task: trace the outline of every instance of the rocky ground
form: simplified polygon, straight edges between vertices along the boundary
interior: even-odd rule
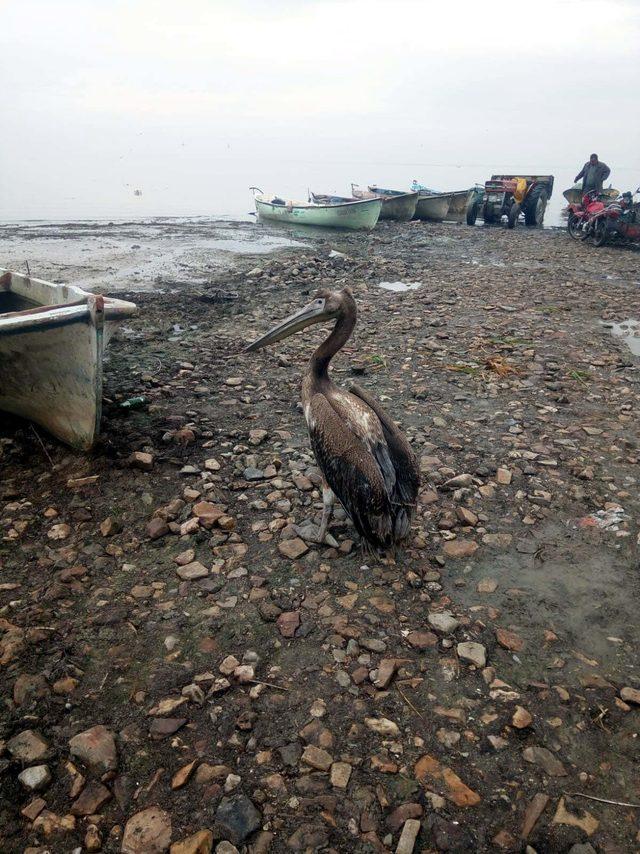
[[[640,316],[638,252],[574,244],[563,232],[417,224],[380,226],[373,234],[322,239],[310,235],[296,252],[239,258],[228,271],[190,265],[174,288],[136,294],[140,315],[113,339],[106,368],[103,437],[91,456],[76,455],[23,423],[5,418],[0,429],[0,658],[3,711],[0,724],[0,831],[5,852],[221,852],[570,852],[640,852],[638,593],[640,360],[610,326]],[[313,542],[321,511],[320,482],[298,403],[301,374],[324,330],[317,328],[257,354],[242,355],[242,345],[306,302],[318,287],[350,284],[361,311],[353,339],[335,361],[334,378],[367,386],[402,424],[421,461],[423,485],[411,540],[392,558],[364,552],[344,514],[337,513],[325,546]],[[421,283],[405,293],[381,289],[382,281]],[[73,270],[62,266],[48,277],[73,281]],[[145,402],[123,409],[122,402],[141,395]]]

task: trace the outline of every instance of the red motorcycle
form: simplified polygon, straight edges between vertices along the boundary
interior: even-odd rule
[[[594,246],[599,247],[611,242],[640,243],[640,204],[634,202],[634,194],[626,192],[613,202],[605,206],[603,210],[594,212],[584,227],[585,235],[591,237]],[[635,192],[640,193],[640,187]]]
[[[567,226],[569,234],[572,238],[579,240],[584,240],[588,235],[588,225],[594,216],[602,212],[605,208],[605,204],[601,201],[599,191],[590,191],[583,196],[581,203],[570,204],[568,208],[568,221]]]

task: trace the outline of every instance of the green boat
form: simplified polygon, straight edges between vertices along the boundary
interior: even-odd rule
[[[257,214],[261,219],[301,225],[364,230],[373,229],[378,220],[382,206],[382,199],[341,201],[336,200],[300,202],[286,201],[276,196],[267,196],[257,188],[251,188],[254,192],[254,198]]]

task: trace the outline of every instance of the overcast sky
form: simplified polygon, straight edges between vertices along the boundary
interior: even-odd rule
[[[640,0],[459,0],[436,2],[421,0],[207,0],[0,0],[0,107],[0,219],[192,214],[242,214],[252,207],[247,187],[253,183],[291,198],[306,196],[306,190],[347,192],[350,181],[404,187],[414,178],[441,189],[461,188],[486,179],[492,171],[555,173],[555,204],[592,150],[611,166],[614,187],[635,189],[640,183]]]

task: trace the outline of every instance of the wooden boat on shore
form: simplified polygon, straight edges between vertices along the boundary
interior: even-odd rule
[[[448,193],[442,193],[441,196],[446,196],[449,200],[449,205],[447,213],[444,219],[452,222],[461,223],[465,221],[467,199],[469,194],[469,190],[455,191]]]
[[[420,192],[416,205],[415,216],[417,219],[430,221],[441,222],[447,217],[450,203],[450,194],[432,193]]]
[[[380,198],[382,202],[382,208],[379,219],[387,219],[399,221],[408,221],[413,218],[418,200],[418,193],[386,189],[371,185],[366,190],[362,190],[357,184],[351,184],[353,198],[362,199]]]
[[[318,226],[323,227],[370,230],[376,225],[382,208],[382,201],[377,198],[362,200],[357,199],[343,200],[339,197],[324,196],[324,201],[293,202],[284,200],[278,197],[269,197],[256,188],[251,188],[254,192],[254,199],[258,216],[262,219],[300,225]]]
[[[74,286],[55,284],[0,268],[0,409],[33,421],[67,444],[79,449],[90,449],[99,433],[102,402],[102,373],[103,353],[114,330],[121,320],[134,314],[138,310],[133,303],[92,294]]]

